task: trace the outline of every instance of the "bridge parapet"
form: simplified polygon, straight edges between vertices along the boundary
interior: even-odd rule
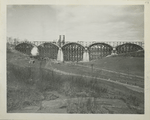
[[[128,43],[135,44],[141,46],[144,50],[144,42],[142,41],[132,41],[134,42],[128,41],[102,41],[98,42],[89,42],[91,43],[86,45],[89,46],[95,43],[105,43],[113,47],[118,47],[116,46],[122,45]]]
[[[87,47],[95,43],[105,43],[113,47],[116,47],[123,44],[130,43],[135,44],[141,46],[144,50],[144,41],[136,40],[138,41],[90,41],[92,42],[84,41],[77,41],[76,43],[80,44],[85,47]],[[51,43],[50,42],[57,45],[59,44],[55,41],[12,41],[10,42],[9,40],[9,44],[12,44],[16,46],[17,45],[21,43],[25,43],[23,42],[27,43],[30,43],[34,45],[39,46],[39,45],[47,42]],[[65,44],[71,43],[71,41],[66,41]]]

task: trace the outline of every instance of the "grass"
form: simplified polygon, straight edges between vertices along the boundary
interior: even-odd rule
[[[82,114],[89,113],[99,113],[100,112],[100,108],[98,108],[98,105],[96,101],[96,98],[87,98],[86,100],[83,98],[79,99],[78,99],[77,103],[74,103],[71,101],[68,102],[67,112],[70,113],[84,113]]]
[[[97,68],[101,68],[115,71],[120,72],[126,73],[127,74],[129,73],[135,75],[144,76],[144,57],[132,57],[120,56],[116,56],[114,57],[108,57],[97,60],[92,61],[85,63],[79,63],[81,64],[91,66],[92,63],[93,65],[93,66]]]
[[[24,64],[23,62],[16,62],[18,61],[12,63],[10,59],[14,58],[9,56],[13,53],[9,53],[8,55],[7,68],[7,112],[10,112],[14,110],[19,110],[27,106],[33,106],[31,105],[41,106],[41,101],[48,99],[43,95],[47,94],[45,93],[51,91],[56,91],[60,94],[64,96],[68,99],[70,99],[66,107],[68,113],[109,113],[111,114],[115,112],[105,106],[107,110],[107,112],[106,112],[103,107],[102,109],[97,101],[103,98],[112,100],[112,101],[117,99],[123,101],[133,113],[139,113],[143,114],[144,112],[144,94],[133,91],[123,86],[112,83],[106,81],[102,81],[95,79],[90,78],[86,78],[81,75],[80,77],[60,75],[51,70],[47,70],[42,67],[40,67],[40,62],[35,63],[35,66],[31,65]],[[73,98],[77,98],[77,102],[75,102],[71,100]],[[62,68],[63,70],[63,65],[60,65]],[[25,56],[21,56],[22,58]],[[96,76],[96,74],[93,75]]]
[[[141,99],[141,95],[137,93],[137,95],[129,90],[125,88],[120,87],[114,84],[110,84],[103,82],[99,82],[98,80],[94,79],[88,79],[81,76],[82,77],[66,76],[58,75],[52,71],[49,71],[42,69],[41,70],[36,68],[36,72],[34,71],[35,69],[31,67],[22,68],[15,65],[8,65],[8,71],[12,72],[12,76],[13,74],[15,79],[8,79],[8,84],[7,95],[8,100],[7,103],[7,108],[8,112],[12,110],[19,109],[23,108],[25,106],[36,105],[40,106],[40,101],[44,100],[43,95],[46,91],[58,91],[59,93],[64,95],[70,98],[90,98],[84,103],[79,99],[78,103],[76,104],[75,105],[75,111],[73,112],[71,109],[72,104],[68,105],[67,107],[68,113],[93,113],[97,113],[98,112],[100,108],[96,108],[97,104],[95,101],[91,100],[91,98],[96,98],[94,99],[101,98],[116,99],[120,99],[124,100],[127,104],[131,104],[131,106],[139,106],[142,104],[143,100],[139,100]],[[17,89],[10,89],[9,82],[16,81],[20,83],[19,85],[24,87],[22,87]],[[109,94],[113,92],[113,95]],[[128,96],[129,92],[131,96]]]
[[[12,90],[8,88],[7,91],[7,112],[12,111],[10,110],[15,110],[20,109],[27,106],[34,105],[38,105],[39,103],[43,98],[42,94],[38,91],[34,90],[30,88],[25,87],[27,88],[25,89]]]
[[[123,82],[121,83],[126,83],[132,85],[140,86],[140,87],[144,88],[144,80],[141,78],[133,77],[129,77],[127,74],[126,76],[113,73],[101,70],[89,68],[81,66],[75,65],[70,63],[66,64],[68,63],[64,64],[52,64],[53,67],[59,70],[64,71],[70,73],[72,73],[70,72],[78,74],[83,75],[83,74],[89,76],[89,75],[102,78],[106,79],[110,79],[116,81]]]

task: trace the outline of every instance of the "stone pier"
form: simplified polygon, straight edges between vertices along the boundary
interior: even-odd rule
[[[57,56],[57,61],[63,62],[63,53],[61,48],[59,48]]]
[[[116,48],[114,46],[111,54],[112,55],[116,55],[117,53]]]
[[[89,62],[89,53],[86,47],[85,50],[83,54],[83,62]]]

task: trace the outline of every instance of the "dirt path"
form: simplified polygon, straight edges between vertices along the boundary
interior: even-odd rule
[[[142,76],[134,75],[123,73],[110,70],[97,68],[95,67],[93,67],[93,69],[100,70],[113,73],[122,75],[127,76],[140,78],[144,79],[144,77]],[[89,66],[83,65],[75,64],[78,66],[89,68],[92,68]]]
[[[119,82],[114,80],[106,79],[98,77],[94,77],[86,75],[71,73],[65,72],[52,67],[50,60],[49,62],[48,60],[44,68],[52,70],[57,73],[71,76],[80,76],[78,77],[83,76],[84,77],[91,78],[101,80],[107,81],[110,82],[117,84],[122,85],[134,91],[140,92],[144,93],[144,88],[142,88],[138,86],[131,85],[124,83]]]

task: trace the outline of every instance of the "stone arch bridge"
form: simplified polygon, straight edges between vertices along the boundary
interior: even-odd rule
[[[144,49],[143,42],[137,42],[139,41],[133,42],[111,42],[98,42],[92,43],[87,46],[85,46],[80,43],[75,42],[71,42],[67,43],[62,46],[61,47],[54,43],[50,42],[42,42],[36,41],[36,43],[34,42],[25,42],[19,43],[15,45],[15,49],[25,54],[30,55],[31,55],[31,51],[34,46],[36,46],[38,49],[39,55],[42,59],[43,58],[47,57],[51,59],[56,59],[60,61],[88,61],[98,59],[100,59],[109,55],[114,54],[122,55],[123,54],[130,54],[134,53],[134,56],[139,57],[144,55]],[[138,51],[143,51],[142,53]]]

